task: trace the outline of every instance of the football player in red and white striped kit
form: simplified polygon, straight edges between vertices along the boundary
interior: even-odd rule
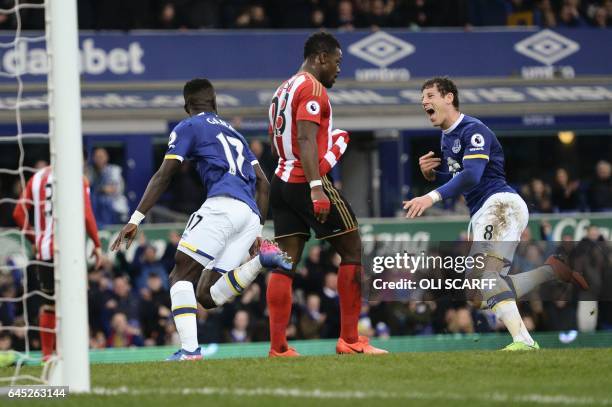
[[[288,345],[285,332],[290,318],[292,301],[292,281],[296,266],[301,257],[305,242],[309,239],[311,227],[317,238],[328,240],[342,258],[338,273],[338,288],[341,316],[341,332],[336,347],[336,353],[388,353],[370,345],[368,339],[358,335],[358,323],[361,307],[361,242],[356,218],[348,202],[335,187],[327,174],[345,151],[349,136],[345,131],[332,131],[332,111],[326,88],[332,87],[339,72],[342,53],[338,42],[330,33],[318,32],[309,37],[304,46],[304,61],[298,72],[278,88],[274,95],[269,112],[270,135],[274,151],[279,157],[278,165],[271,183],[270,203],[273,210],[275,238],[281,249],[294,259],[293,271],[273,270],[268,283],[267,294],[271,339],[270,357],[300,355]]]
[[[13,212],[13,216],[17,224],[31,242],[36,260],[50,264],[39,264],[35,265],[41,291],[50,296],[54,296],[54,272],[53,263],[54,243],[53,226],[54,228],[52,201],[53,187],[53,173],[51,167],[47,166],[36,172],[29,180]],[[43,360],[48,360],[55,348],[55,333],[50,331],[55,329],[55,308],[54,301],[43,298],[43,304],[39,311],[39,321],[41,344]],[[85,210],[85,223],[87,233],[94,243],[94,249],[92,255],[95,259],[95,269],[100,268],[102,260],[101,244],[98,235],[98,231],[91,205],[89,184],[87,179],[83,176],[83,186]]]

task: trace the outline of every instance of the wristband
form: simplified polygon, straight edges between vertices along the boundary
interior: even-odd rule
[[[137,226],[140,224],[145,217],[145,215],[137,210],[132,214],[132,215],[129,221],[127,222]]]
[[[433,190],[427,194],[432,200],[434,204],[442,200],[440,193],[436,190]]]
[[[322,182],[319,178],[319,180],[311,180],[309,184],[311,189],[317,186],[322,186]]]

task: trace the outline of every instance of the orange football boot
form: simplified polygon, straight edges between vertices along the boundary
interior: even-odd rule
[[[358,342],[352,343],[348,343],[341,338],[339,338],[336,347],[336,353],[339,354],[380,354],[386,354],[389,352],[385,350],[377,348],[369,344],[369,339],[364,336],[359,336]]]
[[[269,352],[269,357],[295,357],[302,356],[294,349],[296,348],[288,347],[286,351],[282,352],[278,352],[272,349]]]
[[[559,255],[550,255],[544,263],[552,267],[553,270],[558,279],[565,282],[571,282],[578,286],[584,290],[589,290],[589,285],[581,274],[577,272],[572,270],[568,265],[563,257]]]

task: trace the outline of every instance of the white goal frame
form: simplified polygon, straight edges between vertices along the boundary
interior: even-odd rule
[[[79,64],[77,0],[47,0],[45,12],[48,61],[49,123],[50,154],[53,173],[54,258],[56,309],[56,340],[58,357],[50,371],[49,384],[68,386],[71,392],[90,392],[89,339],[84,211],[83,190],[83,166]]]

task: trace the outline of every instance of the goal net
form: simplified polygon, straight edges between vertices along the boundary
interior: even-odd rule
[[[14,185],[12,190],[1,188],[0,204],[7,208],[21,207],[27,225],[36,226],[36,203],[33,197],[19,194],[26,189],[28,180],[40,169],[33,167],[26,143],[31,139],[48,139],[52,180],[42,188],[48,188],[43,210],[45,215],[53,218],[52,257],[35,256],[30,243],[33,233],[13,227],[0,227],[0,388],[4,393],[12,386],[20,384],[44,384],[69,386],[71,391],[85,392],[90,390],[88,354],[88,335],[84,219],[73,214],[83,213],[82,153],[76,0],[51,1],[31,0],[14,0],[6,3],[13,7],[0,9],[0,21],[14,28],[13,32],[2,32],[0,44],[0,86],[3,92],[13,92],[13,97],[3,97],[0,102],[4,122],[9,117],[12,122],[0,128],[0,149],[9,153],[14,152],[16,157],[4,157],[3,163],[14,163],[0,169],[0,183]],[[28,124],[22,113],[34,102],[23,93],[35,86],[45,86],[44,99],[33,103],[44,103],[48,106],[48,133],[27,133]],[[52,296],[40,290],[37,277],[40,266],[54,268],[55,292]],[[45,32],[23,32],[23,17],[33,11],[45,14]],[[56,320],[54,329],[39,327],[38,309],[45,301],[54,303]],[[55,333],[56,352],[44,364],[40,352],[40,336],[42,332]],[[42,64],[47,81],[36,85],[30,83],[34,68],[39,73]],[[23,49],[38,49],[37,59],[33,61],[34,54]]]

